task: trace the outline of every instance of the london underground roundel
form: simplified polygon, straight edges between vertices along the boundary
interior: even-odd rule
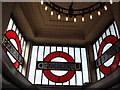
[[[112,64],[108,66],[105,66],[104,64],[100,66],[100,70],[105,74],[109,74],[114,71],[117,67],[119,63],[120,57],[120,51],[116,53]],[[116,43],[118,39],[114,36],[111,35],[111,36],[106,37],[102,42],[99,49],[98,53],[98,57],[102,55],[103,50],[106,45],[110,43],[112,44]]]
[[[20,41],[17,35],[14,31],[10,30],[6,32],[5,36],[9,39],[14,39],[17,45],[18,51],[21,55],[22,53]],[[17,60],[13,65],[17,68],[18,68],[20,64],[19,63]]]
[[[54,82],[60,83],[65,82],[71,79],[75,73],[75,71],[68,71],[65,75],[59,76],[57,76],[54,74],[49,70],[43,70],[44,73],[46,77],[50,80]],[[46,57],[44,60],[44,62],[51,62],[51,60],[57,57],[61,57],[67,60],[67,62],[69,62],[74,63],[74,59],[69,55],[67,53],[61,52],[54,52],[52,53],[47,56]]]

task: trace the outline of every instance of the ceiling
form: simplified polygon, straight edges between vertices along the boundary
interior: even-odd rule
[[[61,16],[61,20],[59,20],[58,21],[57,16],[55,13],[52,17],[50,14],[50,9],[47,10],[49,11],[45,11],[44,8],[45,6],[40,4],[39,2],[24,2],[18,3],[16,2],[13,10],[12,13],[17,23],[27,40],[31,41],[38,44],[51,44],[76,45],[85,45],[89,43],[94,41],[104,30],[105,32],[105,27],[110,23],[113,18],[112,12],[110,8],[110,6],[108,3],[108,9],[107,11],[103,10],[101,11],[102,15],[100,16],[97,15],[97,12],[94,12],[93,15],[93,19],[91,20],[89,19],[89,15],[85,15],[85,21],[83,22],[81,21],[81,17],[77,17],[77,21],[76,23],[72,22],[65,22],[65,16]],[[87,7],[93,4],[95,2],[90,3],[90,2],[78,2],[73,4],[73,8],[82,8]],[[70,4],[71,3],[63,2],[56,3],[56,4],[64,7],[68,7]]]

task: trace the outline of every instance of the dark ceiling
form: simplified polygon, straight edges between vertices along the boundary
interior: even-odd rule
[[[55,13],[52,17],[50,14],[50,9],[47,11],[44,10],[45,5],[42,5],[38,2],[29,2],[31,3],[25,2],[17,3],[16,1],[14,9],[12,13],[21,30],[26,38],[31,41],[36,43],[43,44],[49,43],[52,44],[58,44],[81,45],[85,45],[89,43],[94,41],[103,31],[105,31],[106,26],[110,23],[113,18],[112,12],[111,10],[111,6],[107,2],[108,9],[106,12],[103,8],[103,10],[101,10],[101,16],[99,16],[98,17],[97,12],[92,13],[93,15],[93,19],[91,20],[89,19],[89,15],[85,15],[85,21],[83,22],[81,21],[81,17],[77,17],[77,21],[76,23],[72,22],[65,22],[65,16],[61,16],[61,20],[59,20],[58,21],[57,16]],[[87,7],[95,3],[93,2],[76,2],[78,3],[74,3],[73,7],[76,8],[82,8]],[[57,2],[56,4],[64,7],[68,7],[70,4],[71,3],[63,2]]]

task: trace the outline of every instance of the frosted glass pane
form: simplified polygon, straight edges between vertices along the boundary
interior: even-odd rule
[[[24,41],[22,52],[22,56],[24,57],[25,52],[26,42]]]
[[[104,76],[104,75],[100,70],[101,78],[105,77]]]
[[[23,43],[24,41],[22,36],[21,43],[21,48],[23,48]]]
[[[12,62],[13,63],[17,62],[16,61],[13,57],[8,51],[7,54],[8,56]]]
[[[74,75],[70,80],[70,85],[76,85],[75,82],[75,73]]]
[[[56,83],[56,85],[62,85],[62,83]]]
[[[56,46],[51,46],[51,52],[56,52]]]
[[[69,85],[69,81],[65,82],[64,81],[63,85]]]
[[[116,22],[114,22],[114,23],[116,30],[118,38],[120,38],[120,36],[117,25],[116,26]]]
[[[19,68],[19,72],[23,71],[22,70],[22,66],[20,64]]]
[[[78,83],[76,84],[81,86],[83,81],[82,80],[82,75],[81,71],[76,71],[77,82]]]
[[[115,36],[116,36],[116,35],[113,24],[110,26],[111,34]]]
[[[98,41],[96,43],[97,51],[98,53],[99,47],[99,42]]]
[[[81,63],[80,56],[80,48],[75,48],[75,62],[77,63]]]
[[[102,37],[100,37],[99,40],[99,44],[103,43],[102,42]]]
[[[74,60],[74,48],[73,47],[69,47],[69,54]]]
[[[97,80],[100,80],[100,73],[99,68],[96,69],[97,75]]]
[[[36,70],[36,73],[35,84],[41,84],[41,80],[42,70]]]
[[[49,80],[49,85],[55,85],[55,82],[53,82]]]
[[[20,41],[22,37],[20,33],[19,34],[19,39]]]
[[[43,58],[44,46],[39,46],[38,57],[37,61],[43,61]]]
[[[42,84],[44,85],[48,85],[48,80],[44,74],[43,73]]]
[[[17,30],[16,29],[16,25],[14,24],[12,28],[13,31]]]
[[[85,48],[81,48],[81,52],[82,60],[82,68],[83,76],[83,80],[84,84],[85,82],[89,82],[88,75],[88,70],[87,63],[86,50]]]
[[[105,33],[102,35],[103,39],[106,37]]]
[[[16,30],[16,34],[18,35],[19,34],[19,30],[17,28]]]
[[[13,23],[13,21],[10,17],[9,25],[8,23],[7,31],[10,30],[11,30]]]
[[[110,32],[109,27],[106,31],[107,36],[111,35],[110,34]]]
[[[62,51],[62,47],[57,47],[57,51]]]
[[[63,47],[63,52],[68,53],[68,47]]]
[[[44,53],[44,59],[49,53],[50,55],[50,46],[45,46],[45,53],[44,51],[45,55]]]
[[[15,40],[11,38],[10,40],[14,47],[18,50],[17,44]]]
[[[97,54],[95,44],[93,45],[94,57],[95,61],[97,58]]]
[[[31,83],[34,84],[34,80],[35,70],[36,64],[37,52],[38,46],[33,46],[32,51],[31,60],[29,73],[29,77],[28,78]]]

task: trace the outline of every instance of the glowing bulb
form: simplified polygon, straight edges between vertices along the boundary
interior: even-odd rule
[[[41,4],[42,6],[44,2],[42,1],[44,0],[41,0]]]
[[[48,8],[49,7],[45,6],[45,10],[48,10]]]
[[[104,4],[104,9],[107,10],[107,6],[105,5]]]
[[[90,19],[93,19],[93,17],[91,13],[90,15]]]
[[[84,16],[82,16],[82,21],[85,21]]]
[[[66,15],[66,21],[68,21],[68,17]]]
[[[59,13],[58,15],[58,19],[60,19],[61,15]]]
[[[76,22],[77,21],[75,16],[74,18],[74,22]]]
[[[101,13],[98,9],[98,14],[100,17]]]
[[[52,9],[51,14],[52,16],[54,14]]]
[[[113,2],[114,1],[110,0],[110,4],[113,4]]]

